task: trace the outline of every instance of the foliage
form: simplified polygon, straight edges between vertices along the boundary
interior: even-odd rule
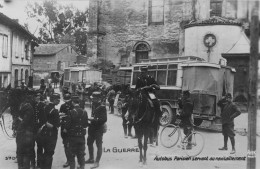
[[[97,69],[103,70],[102,71],[103,73],[107,73],[112,69],[110,68],[114,68],[115,67],[112,61],[104,59],[105,58],[98,58],[97,61],[90,63],[90,65]]]
[[[28,3],[26,8],[27,16],[32,19],[36,20],[39,23],[40,27],[38,30],[38,38],[41,43],[58,43],[56,44],[65,43],[70,43],[76,46],[77,51],[82,54],[86,54],[87,27],[88,10],[84,11],[80,11],[71,5],[63,6],[65,5],[59,5],[56,0],[47,0],[40,2]]]

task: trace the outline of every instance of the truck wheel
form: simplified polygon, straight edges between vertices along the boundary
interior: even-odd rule
[[[166,105],[162,105],[161,107],[162,111],[162,116],[159,121],[160,121],[160,125],[165,126],[169,124],[171,124],[172,120],[174,116],[174,114],[170,106]],[[176,114],[175,115],[176,117]]]
[[[198,118],[194,118],[194,125],[199,126],[200,126],[203,121],[203,120]]]

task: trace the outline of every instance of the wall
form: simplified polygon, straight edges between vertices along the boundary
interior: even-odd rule
[[[106,32],[106,35],[92,36],[89,41],[94,42],[89,45],[92,46],[97,42],[97,48],[92,47],[88,49],[88,56],[95,55],[109,60],[113,61],[114,64],[119,65],[121,61],[122,56],[126,55],[130,64],[135,63],[135,52],[133,51],[133,47],[137,42],[142,41],[148,42],[151,48],[149,54],[149,58],[157,58],[174,57],[179,55],[179,45],[180,23],[183,18],[183,6],[185,1],[165,0],[164,17],[164,25],[148,25],[148,0],[103,0],[101,4],[99,16],[97,14],[97,1],[90,0],[90,30],[97,30],[97,25],[99,24],[99,32]],[[97,23],[98,17],[99,21]]]
[[[7,27],[7,26],[0,24],[0,34],[2,34],[7,35],[8,39],[8,54],[6,58],[2,57],[2,53],[0,53],[0,72],[11,72],[11,38],[12,34],[10,28]],[[1,47],[2,49],[2,46]]]
[[[78,55],[72,48],[72,52],[70,45],[69,47],[68,45],[69,49],[65,48],[59,52],[55,55],[41,55],[43,56],[37,55],[35,56],[33,62],[34,71],[41,72],[52,71],[57,70],[57,67],[58,61],[61,61],[62,65],[64,65],[63,68],[66,67],[70,66],[68,65],[72,65],[77,61],[77,57]]]
[[[221,55],[223,53],[224,53],[228,52],[237,41],[241,38],[243,30],[240,26],[230,25],[210,25],[208,26],[198,26],[190,27],[185,29],[185,50],[184,55],[189,56],[195,56],[202,57],[203,59],[212,63],[219,63],[220,59],[223,59]],[[213,33],[216,37],[216,45],[211,48],[210,56],[208,61],[208,55],[207,51],[208,49],[204,44],[204,36],[209,33]]]

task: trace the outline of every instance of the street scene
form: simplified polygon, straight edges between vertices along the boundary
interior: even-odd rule
[[[260,141],[260,99],[259,38],[259,1],[223,0],[68,0],[0,0],[0,152],[0,169],[51,169],[68,168],[72,169],[97,168],[105,169],[138,168],[170,168],[255,169],[260,167],[259,149]]]

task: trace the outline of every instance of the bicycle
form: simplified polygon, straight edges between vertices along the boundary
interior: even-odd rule
[[[15,135],[12,127],[13,125],[13,118],[10,112],[10,111],[11,110],[7,111],[9,109],[4,110],[6,111],[2,110],[1,109],[0,118],[0,125],[3,132],[6,138],[10,139],[14,139],[15,137]]]
[[[183,137],[185,138],[182,137],[180,125],[181,121],[180,119],[176,119],[175,125],[171,124],[168,125],[163,128],[160,134],[160,140],[162,145],[167,148],[170,148],[174,146],[178,143],[178,142],[181,137],[181,142],[180,146],[177,146],[185,150],[186,155],[190,157],[194,157],[200,154],[202,151],[204,147],[205,142],[204,138],[202,134],[194,130],[194,127],[193,127],[190,135]],[[190,138],[190,144],[189,141],[188,141]],[[189,146],[186,145],[189,143]],[[188,147],[190,146],[191,144],[191,147]]]

